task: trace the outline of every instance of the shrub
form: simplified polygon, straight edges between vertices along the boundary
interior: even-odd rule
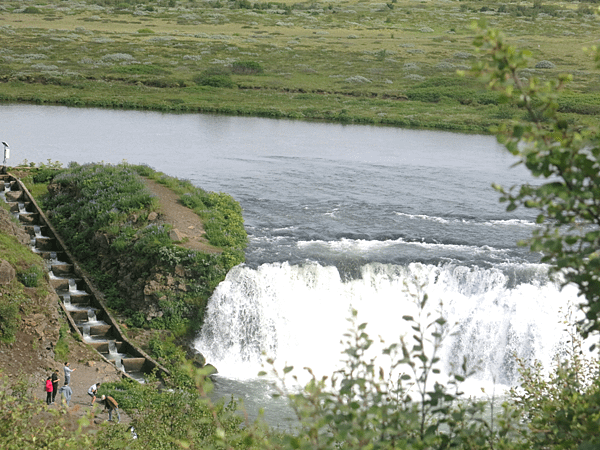
[[[222,88],[232,88],[238,85],[232,80],[230,71],[226,69],[222,68],[215,68],[211,69],[207,69],[192,79],[197,84],[203,86],[208,86]]]
[[[16,332],[18,328],[20,320],[20,317],[18,313],[19,309],[19,304],[6,295],[3,295],[0,299],[0,342],[10,343],[14,341]]]
[[[44,274],[42,270],[39,266],[34,266],[29,267],[25,270],[18,272],[17,276],[19,280],[24,286],[29,287],[38,287],[41,279],[43,279]]]
[[[39,8],[32,6],[27,6],[23,11],[23,13],[30,14],[41,14],[42,12]]]
[[[68,338],[69,332],[69,326],[65,323],[59,328],[59,338],[54,349],[56,359],[62,361],[66,360],[69,352]]]
[[[550,61],[544,60],[541,61],[535,64],[535,68],[538,69],[551,69],[555,68],[555,64]]]
[[[259,62],[253,61],[240,61],[232,63],[232,72],[236,74],[246,74],[244,75],[252,74],[256,74],[263,73],[263,69]]]
[[[166,328],[180,334],[188,330],[192,319],[203,316],[203,310],[210,295],[218,283],[222,281],[230,268],[244,261],[244,251],[247,241],[240,205],[229,195],[204,191],[189,182],[160,174],[145,166],[87,164],[83,166],[74,164],[68,169],[59,171],[53,179],[54,185],[44,203],[53,223],[75,255],[91,274],[98,286],[104,293],[108,306],[126,314],[129,324],[137,326],[147,325],[162,329]],[[146,222],[148,214],[159,205],[140,179],[139,174],[152,178],[183,196],[182,203],[193,210],[204,220],[207,239],[212,245],[221,247],[223,254],[206,254],[174,245],[170,236],[171,226]],[[126,265],[132,278],[143,280],[151,273],[172,273],[177,265],[185,266],[188,288],[187,293],[167,295],[168,301],[158,302],[163,316],[148,323],[144,315],[132,310],[128,298],[131,283],[113,279],[117,265]],[[106,249],[102,247],[102,256],[98,259],[98,233],[105,234],[110,244],[110,259],[106,254]],[[107,258],[115,262],[112,267],[107,262]],[[195,320],[192,325],[200,325]]]

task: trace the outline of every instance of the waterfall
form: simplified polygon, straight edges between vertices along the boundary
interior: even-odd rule
[[[71,292],[75,292],[79,289],[77,289],[77,285],[76,280],[72,279],[70,279],[68,280],[69,286],[69,291]]]
[[[34,229],[34,233],[36,238],[38,237],[42,237],[41,227],[38,225],[34,225],[33,227]]]
[[[22,202],[18,202],[19,213],[24,213],[26,212],[26,208],[24,203]]]
[[[338,366],[342,347],[339,343],[348,327],[351,307],[358,311],[358,321],[368,323],[367,331],[376,342],[379,335],[388,344],[397,342],[400,335],[412,336],[412,330],[402,316],[416,314],[415,303],[404,287],[414,279],[423,286],[429,298],[427,313],[435,314],[441,300],[443,315],[454,334],[445,341],[442,348],[442,363],[448,372],[466,356],[470,364],[477,367],[476,379],[510,385],[518,382],[513,354],[526,358],[536,358],[548,366],[553,357],[568,340],[559,324],[564,318],[560,310],[577,301],[576,289],[568,287],[561,291],[558,285],[548,279],[546,266],[537,264],[506,264],[493,268],[468,267],[450,264],[439,266],[415,263],[404,266],[371,263],[362,266],[360,276],[344,281],[335,267],[325,267],[315,263],[300,265],[273,263],[251,268],[242,265],[233,269],[215,291],[209,302],[204,326],[194,346],[225,376],[243,379],[253,378],[260,369],[265,355],[281,362],[299,367],[309,366],[320,375],[331,374]]]
[[[62,295],[63,301],[64,304],[67,309],[67,310],[72,306],[71,301],[71,297],[69,292],[67,292]]]
[[[83,330],[82,334],[83,334],[84,341],[87,341],[91,339],[90,329],[90,325],[88,324],[84,324],[83,326]]]
[[[117,350],[116,342],[113,340],[109,340],[108,343],[109,354],[108,355],[108,359],[112,360],[117,368],[118,369],[124,372],[125,372],[125,369],[122,362],[122,354],[118,353],[118,348]]]
[[[88,316],[88,322],[97,322],[96,313],[95,314],[95,309],[90,308],[87,312]]]

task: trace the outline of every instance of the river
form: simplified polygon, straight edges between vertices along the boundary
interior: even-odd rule
[[[535,228],[533,213],[523,210],[506,213],[490,183],[508,186],[532,180],[522,167],[511,167],[515,160],[493,137],[390,128],[191,114],[186,115],[26,105],[0,105],[0,139],[9,143],[12,152],[9,166],[25,160],[71,162],[142,163],[175,177],[186,179],[207,190],[227,192],[241,203],[250,240],[246,263],[233,269],[211,298],[204,327],[195,345],[219,370],[217,393],[241,396],[249,408],[265,407],[271,423],[284,422],[290,411],[272,399],[272,388],[256,378],[267,354],[282,365],[309,366],[318,374],[329,374],[339,365],[341,340],[352,307],[358,309],[359,319],[370,324],[366,330],[390,343],[407,330],[401,318],[413,304],[403,285],[414,280],[423,285],[434,306],[443,299],[443,314],[457,334],[447,339],[442,350],[442,364],[447,370],[465,357],[479,368],[470,386],[512,385],[518,381],[512,354],[538,359],[548,365],[567,339],[559,324],[566,306],[578,301],[573,288],[560,289],[547,278],[547,267],[539,263],[539,257],[516,245],[518,240],[527,238]]]

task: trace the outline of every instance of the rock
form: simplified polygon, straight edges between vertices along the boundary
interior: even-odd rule
[[[204,367],[206,375],[210,376],[211,375],[218,373],[218,370],[211,364],[206,364]]]
[[[177,242],[182,241],[185,237],[185,235],[181,233],[178,229],[175,228],[171,230],[169,236],[171,240]]]
[[[156,221],[158,217],[158,214],[155,212],[150,212],[148,216],[148,221],[151,222]]]
[[[144,287],[144,291],[143,291],[145,296],[151,296],[156,292],[161,290],[162,286],[157,282],[153,280],[152,280]]]
[[[85,364],[89,367],[93,367],[95,365],[95,361],[89,361]]]
[[[0,284],[8,284],[16,277],[16,271],[7,261],[3,260],[0,263]]]
[[[191,358],[190,358],[192,362],[195,367],[200,368],[204,367],[206,361],[203,355],[199,352],[195,352]]]
[[[147,308],[146,313],[146,320],[149,321],[153,319],[154,318],[159,318],[163,316],[164,312],[160,310],[157,306],[157,305],[152,304]]]

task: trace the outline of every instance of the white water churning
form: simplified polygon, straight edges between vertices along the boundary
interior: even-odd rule
[[[443,315],[456,333],[443,344],[443,365],[449,371],[466,357],[470,365],[478,368],[474,383],[512,385],[518,380],[514,356],[539,359],[547,365],[568,339],[559,324],[569,302],[576,302],[574,289],[567,288],[561,292],[556,284],[547,279],[545,265],[514,264],[511,277],[498,269],[471,268],[450,264],[438,266],[414,263],[404,267],[387,264],[368,264],[363,266],[361,276],[344,282],[335,267],[324,267],[318,264],[293,265],[285,264],[263,264],[255,269],[243,266],[236,267],[219,287],[211,299],[205,325],[195,347],[226,376],[241,379],[251,379],[257,375],[265,356],[274,358],[282,364],[311,367],[318,375],[331,374],[338,366],[342,347],[339,343],[347,327],[351,308],[357,309],[359,322],[368,322],[367,330],[373,339],[380,335],[388,345],[398,341],[399,336],[412,331],[401,316],[415,313],[414,302],[403,286],[415,278],[429,296],[428,309],[433,312],[443,301]]]

